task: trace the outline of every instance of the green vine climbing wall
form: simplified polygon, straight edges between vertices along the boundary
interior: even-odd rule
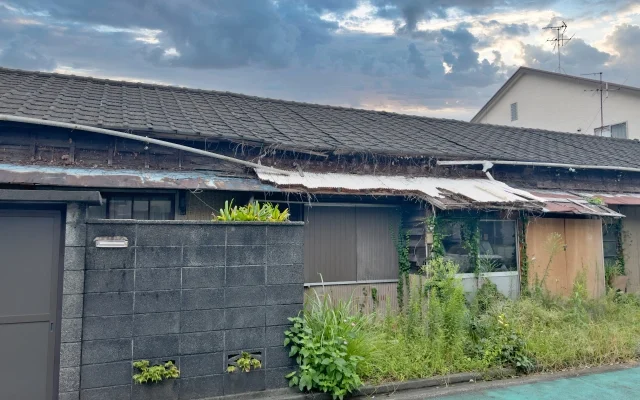
[[[528,282],[530,261],[528,257],[526,236],[529,219],[527,214],[521,211],[519,221],[519,227],[520,231],[519,234],[520,256],[520,277],[521,293],[525,293],[528,289]]]

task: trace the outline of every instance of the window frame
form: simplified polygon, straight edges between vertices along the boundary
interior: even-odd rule
[[[510,114],[511,122],[518,121],[519,117],[519,111],[518,102],[514,102],[510,104]]]
[[[176,220],[176,193],[158,192],[103,192],[102,194],[105,206],[105,211],[103,219],[116,219],[111,217],[111,203],[114,198],[130,200],[130,212],[131,218],[124,218],[127,220],[132,220],[149,221],[151,214],[151,201],[160,199],[163,200],[169,200],[170,204],[170,219],[163,219],[166,220]],[[135,200],[139,201],[144,198],[146,198],[147,204],[147,219],[139,219],[133,218],[134,214],[134,206]],[[86,213],[90,213],[88,209]]]
[[[384,276],[387,271],[383,268],[378,270],[374,269],[367,270],[370,265],[366,263],[366,259],[361,257],[358,250],[364,245],[372,243],[367,241],[357,242],[361,238],[357,230],[362,227],[359,223],[358,210],[375,209],[389,211],[391,220],[395,219],[394,213],[398,219],[397,223],[400,225],[402,209],[400,205],[394,204],[341,203],[314,203],[312,204],[304,203],[305,236],[311,234],[305,230],[312,229],[309,224],[310,210],[315,208],[324,209],[336,209],[353,210],[353,221],[354,225],[349,227],[354,231],[348,237],[354,241],[352,252],[341,257],[346,259],[355,258],[351,264],[353,267],[353,276],[346,279],[333,279],[328,270],[324,270],[322,281],[315,281],[315,274],[312,274],[313,278],[307,279],[309,271],[314,272],[323,268],[312,268],[316,265],[307,265],[305,260],[305,279],[304,286],[309,287],[328,285],[374,284],[381,283],[393,283],[399,280],[396,278],[398,266],[396,260],[393,264],[393,278],[389,277],[361,277],[361,275],[368,275],[367,272]],[[389,240],[394,241],[392,229],[388,229],[384,231],[389,234]],[[310,250],[305,244],[305,258]],[[393,254],[396,255],[395,244],[393,244],[394,250]]]
[[[491,222],[512,223],[514,228],[514,237],[515,269],[513,270],[502,271],[482,272],[482,276],[504,276],[518,274],[520,273],[520,263],[519,234],[519,221],[512,219],[504,219],[493,217],[486,218],[477,218],[478,225],[478,229],[480,229],[480,223],[485,222]],[[459,218],[453,217],[451,218],[445,218],[446,222],[455,224],[464,222],[464,218]],[[458,272],[458,275],[463,276],[472,276],[476,274],[473,270],[469,272]],[[448,258],[446,253],[444,258],[449,259],[455,262],[454,258]],[[460,254],[464,256],[469,254]]]
[[[594,136],[623,139],[629,139],[628,128],[628,121],[624,121],[622,122],[616,123],[594,128]],[[623,125],[625,126],[625,135],[623,138],[617,137],[612,137],[613,127]],[[602,133],[605,129],[608,131],[609,135],[607,136],[603,136]]]
[[[616,233],[615,223],[608,222],[603,220],[603,231],[602,235],[603,249],[603,259],[606,266],[608,261],[617,262],[619,255],[619,249],[622,245],[620,238]],[[614,244],[615,252],[612,254],[608,254],[607,249],[608,248],[607,244],[611,244],[612,243]],[[609,237],[608,233],[613,233],[615,237]]]

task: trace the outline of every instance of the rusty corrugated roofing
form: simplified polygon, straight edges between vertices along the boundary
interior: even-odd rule
[[[435,177],[416,177],[373,175],[361,175],[334,173],[293,172],[288,174],[278,174],[257,169],[256,172],[261,181],[271,183],[284,190],[294,190],[321,193],[331,192],[373,194],[395,194],[420,197],[442,209],[459,208],[491,208],[495,207],[534,208],[541,209],[542,204],[540,199],[526,191],[513,188],[502,182],[486,179],[458,179]]]
[[[593,196],[583,196],[579,194],[560,191],[543,191],[535,190],[530,193],[544,200],[544,213],[551,213],[568,214],[579,215],[592,215],[604,217],[624,217],[624,215],[610,209],[603,204],[595,204],[588,199]]]

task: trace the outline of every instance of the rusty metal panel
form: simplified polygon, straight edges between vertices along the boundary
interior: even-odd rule
[[[590,215],[614,217],[623,217],[623,215],[614,211],[603,205],[591,204],[588,199],[592,197],[602,197],[598,195],[577,194],[561,191],[530,191],[531,194],[544,200],[544,206],[543,211],[546,213],[571,214],[576,215]],[[603,200],[607,205],[607,202]]]
[[[602,199],[606,205],[640,205],[640,193],[595,193],[579,193],[582,195],[589,197],[597,197]]]
[[[396,247],[393,240],[393,235],[397,236],[401,218],[399,208],[356,207],[357,280],[372,280],[396,279],[398,275],[398,256]]]
[[[323,282],[357,281],[356,223],[356,214],[355,207],[307,207],[305,214],[305,230],[304,261],[305,283]]]
[[[206,189],[271,192],[281,192],[275,186],[262,183],[257,178],[220,176],[210,172],[188,171],[147,171],[131,170],[75,168],[5,164],[0,164],[0,182],[10,184],[26,184],[60,186],[111,188],[189,189]]]

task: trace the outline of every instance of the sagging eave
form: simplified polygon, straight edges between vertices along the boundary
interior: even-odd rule
[[[256,178],[219,176],[214,173],[195,171],[163,171],[115,170],[27,165],[0,164],[0,180],[3,184],[74,187],[87,188],[151,189],[221,190],[238,191],[279,192],[280,190],[275,186],[263,183]]]
[[[278,186],[280,192],[285,193],[297,194],[303,196],[311,197],[317,195],[349,195],[360,196],[383,197],[401,197],[418,201],[424,201],[432,205],[441,210],[459,210],[463,209],[484,210],[527,210],[540,212],[544,208],[542,203],[521,202],[507,203],[474,202],[471,198],[466,202],[446,202],[434,197],[428,196],[423,193],[412,191],[364,191],[325,189],[309,189],[299,186]]]
[[[543,204],[540,200],[526,191],[510,187],[504,183],[489,179],[458,179],[429,176],[384,175],[333,173],[307,171],[274,174],[269,171],[254,169],[261,182],[277,185],[282,191],[309,195],[326,194],[381,196],[399,196],[425,201],[442,210],[461,209],[520,209],[541,211]]]

